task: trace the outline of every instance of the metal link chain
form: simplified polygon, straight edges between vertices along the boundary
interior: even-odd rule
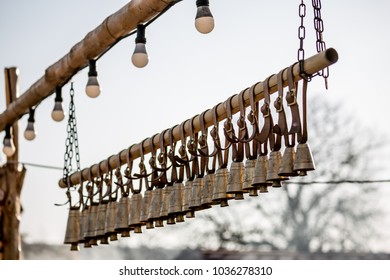
[[[73,156],[75,156],[77,170],[75,170],[79,172],[81,170],[80,165],[80,160],[77,129],[76,114],[74,100],[74,95],[73,82],[71,83],[70,94],[69,117],[67,127],[67,137],[65,143],[66,149],[64,157],[63,179],[66,184],[68,177],[73,170],[72,163]]]
[[[316,44],[317,52],[321,52],[326,50],[326,44],[323,39],[323,35],[322,34],[324,30],[324,26],[323,21],[321,17],[321,9],[322,7],[321,0],[312,0],[312,4],[314,11],[314,27],[316,31]],[[321,70],[318,74],[323,77],[325,81],[325,86],[327,90],[328,88],[328,84],[327,79],[329,76],[329,67],[324,68],[326,69]]]
[[[306,15],[306,6],[303,1],[304,0],[301,0],[301,4],[299,5],[299,9],[300,25],[298,28],[298,37],[300,42],[298,51],[297,56],[299,64],[300,74],[302,78],[310,80],[311,76],[304,72],[304,63],[305,55],[304,44],[304,40],[306,36],[306,30],[304,24],[304,19]]]
[[[306,15],[306,6],[303,0],[301,0],[299,7],[300,26],[298,28],[298,37],[300,42],[297,57],[300,71],[300,75],[306,80],[310,81],[312,76],[308,75],[304,70],[304,63],[305,55],[304,44],[304,40],[306,36],[306,30],[304,24],[304,19]],[[312,4],[314,12],[314,28],[316,32],[316,49],[318,53],[326,50],[326,45],[323,39],[322,33],[324,30],[324,26],[323,21],[321,17],[321,10],[322,6],[321,4],[321,0],[312,0]],[[329,76],[329,66],[315,74],[323,77],[325,81],[325,86],[328,90],[328,84],[327,79]]]

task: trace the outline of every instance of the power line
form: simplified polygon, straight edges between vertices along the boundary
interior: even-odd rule
[[[63,168],[61,167],[49,165],[39,164],[26,162],[16,161],[9,161],[6,163],[16,164],[20,164],[24,165],[29,166],[40,168],[49,169],[59,170],[63,170]]]
[[[313,181],[299,182],[285,181],[282,183],[287,184],[297,184],[301,185],[320,184],[362,184],[381,183],[390,183],[390,179],[376,180],[354,180],[345,179],[341,180],[323,181]]]
[[[345,179],[340,179],[342,180],[319,181],[307,181],[303,182],[295,181],[284,181],[283,183],[287,185],[288,184],[302,185],[323,184],[363,184],[384,183],[390,183],[390,179],[370,180],[359,180]],[[20,164],[24,165],[29,166],[46,169],[60,170],[64,169],[61,167],[49,165],[25,162],[17,161],[19,162],[13,161],[8,161],[8,163],[15,164]]]

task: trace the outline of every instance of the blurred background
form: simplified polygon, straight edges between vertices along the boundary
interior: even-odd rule
[[[40,104],[35,113],[37,136],[31,143],[20,136],[20,162],[48,165],[60,170],[28,166],[21,199],[23,208],[21,229],[25,259],[49,259],[200,258],[262,258],[326,258],[373,257],[387,258],[390,248],[390,241],[387,229],[390,223],[388,200],[390,196],[389,183],[349,183],[344,181],[373,181],[390,179],[388,120],[390,116],[388,106],[390,99],[386,85],[390,60],[388,31],[390,21],[386,13],[390,7],[387,1],[368,2],[359,0],[352,3],[321,1],[326,46],[335,48],[339,54],[339,61],[330,67],[329,90],[325,90],[323,78],[317,77],[309,84],[309,140],[318,169],[304,178],[291,180],[282,189],[270,189],[270,193],[240,201],[232,201],[229,207],[216,207],[197,213],[197,217],[183,223],[144,232],[105,246],[73,252],[63,245],[68,209],[53,205],[66,201],[65,191],[57,186],[63,169],[67,121],[56,123],[50,117],[54,104],[54,95]],[[196,8],[195,1],[186,0],[177,4],[146,29],[149,64],[140,70],[132,65],[131,58],[134,47],[134,35],[122,41],[96,62],[102,93],[97,99],[90,99],[84,92],[88,70],[84,69],[73,77],[81,163],[83,169],[126,148],[208,109],[297,61],[299,16],[298,11],[299,1],[226,1],[216,0],[209,2],[215,21],[215,29],[207,35],[199,34],[194,27]],[[3,39],[0,48],[0,64],[3,68],[15,66],[20,70],[19,85],[21,95],[44,74],[45,69],[63,56],[90,31],[129,1],[0,1],[0,33]],[[305,53],[306,58],[316,53],[311,2],[307,1]],[[68,111],[70,83],[63,87],[64,111]],[[27,123],[27,115],[18,122],[22,133]],[[0,88],[4,90],[4,80],[0,78]],[[5,96],[0,109],[5,110]],[[3,164],[6,157],[1,153],[0,159]]]

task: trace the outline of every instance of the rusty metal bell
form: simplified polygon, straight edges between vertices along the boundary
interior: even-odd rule
[[[175,224],[175,217],[172,215],[168,215],[168,213],[171,197],[172,189],[172,185],[168,185],[163,188],[163,197],[161,206],[160,211],[160,219],[167,220],[167,224]]]
[[[294,147],[286,147],[283,154],[281,166],[280,167],[278,173],[279,176],[298,176],[298,172],[294,170],[295,155],[295,151]]]
[[[150,229],[154,228],[153,222],[148,219],[150,207],[152,199],[153,191],[151,190],[146,190],[144,193],[142,203],[140,218],[140,221],[146,225],[146,229]]]
[[[183,194],[183,201],[182,208],[185,213],[186,211],[186,218],[193,218],[195,217],[195,213],[194,210],[190,209],[190,206],[189,208],[192,192],[193,181],[187,180],[184,187]]]
[[[252,183],[254,175],[256,163],[257,160],[255,159],[247,159],[245,164],[244,175],[243,191],[249,191],[249,196],[257,196],[257,187],[253,186]]]
[[[80,228],[79,217],[80,213],[78,208],[71,207],[69,211],[68,216],[66,231],[65,235],[64,244],[70,244],[71,246],[71,251],[78,251],[79,249],[78,243],[79,239],[79,232]]]
[[[142,194],[140,193],[134,193],[131,198],[130,201],[130,208],[128,222],[130,228],[134,228],[134,233],[142,233],[141,225],[142,226],[143,225],[140,219],[142,204]]]
[[[244,173],[244,166],[243,162],[232,162],[228,178],[228,182],[226,192],[228,194],[234,194],[234,198],[235,200],[239,200],[244,199],[243,194]]]
[[[116,217],[117,213],[117,201],[110,201],[107,206],[106,220],[105,223],[105,235],[109,237],[110,239],[110,241],[114,241],[118,240],[117,233],[115,230]]]
[[[201,202],[202,192],[204,184],[204,178],[201,177],[197,177],[193,182],[191,192],[191,196],[189,204],[189,208],[195,211],[198,211],[206,209],[212,207],[209,205],[202,205]]]
[[[88,230],[89,221],[90,211],[91,206],[89,205],[87,205],[82,212],[82,226],[80,223],[80,231],[79,238],[79,242],[83,241],[84,243],[84,248],[90,248],[92,247],[90,243],[88,238],[86,238],[86,237]]]
[[[207,207],[209,206],[216,205],[220,202],[216,201],[213,201],[212,197],[215,183],[215,174],[213,173],[208,173],[204,178],[204,183],[201,196],[201,205],[203,205]]]
[[[267,180],[267,171],[268,159],[267,155],[259,155],[256,161],[253,177],[252,184],[252,186],[258,188],[260,193],[267,193],[268,191],[268,186],[272,186],[272,182],[268,181]]]
[[[226,193],[229,174],[228,169],[226,168],[220,168],[216,170],[215,176],[214,187],[212,196],[212,200],[215,202],[220,203],[220,206],[223,207],[229,206],[228,201],[228,199],[232,199],[232,195]]]
[[[184,216],[185,212],[183,210],[183,200],[184,194],[183,190],[185,185],[181,182],[175,182],[173,185],[171,192],[170,201],[168,211],[168,215],[174,215],[176,218],[176,222],[184,222]]]
[[[88,218],[86,230],[84,234],[85,239],[87,240],[90,245],[97,245],[97,240],[95,237],[95,229],[97,220],[98,208],[98,204],[96,203],[92,203],[92,204],[89,208]]]
[[[129,214],[130,202],[129,197],[125,196],[124,196],[120,198],[120,199],[117,206],[117,211],[115,227],[115,231],[121,233],[121,237],[129,237],[130,235],[130,228],[128,225],[128,218]]]
[[[155,227],[163,227],[163,221],[160,217],[160,212],[162,203],[163,195],[163,189],[161,188],[155,188],[153,191],[152,199],[149,212],[148,220],[149,220],[155,223]]]
[[[84,232],[86,228],[87,224],[88,214],[88,206],[87,206],[80,212],[79,219],[79,228],[78,243],[85,243],[86,241],[84,237]]]
[[[108,203],[107,202],[103,202],[98,205],[98,210],[95,227],[95,232],[94,234],[97,239],[104,239],[105,235],[105,226],[107,207]]]
[[[310,171],[315,170],[315,165],[311,151],[309,146],[308,143],[298,143],[297,148],[295,156],[294,167],[293,166],[294,171],[295,171],[299,172],[299,176],[303,176],[307,175],[307,171]]]
[[[280,167],[281,167],[282,163],[282,155],[280,150],[276,151],[272,151],[270,154],[270,157],[268,161],[267,169],[267,173],[266,180],[268,181],[272,181],[272,187],[278,188],[282,186],[280,182],[289,178],[287,177],[278,175]]]

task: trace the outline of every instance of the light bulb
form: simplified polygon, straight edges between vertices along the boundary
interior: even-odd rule
[[[34,139],[36,136],[35,130],[34,127],[34,122],[28,122],[26,129],[24,132],[24,135],[25,139],[30,141]]]
[[[209,1],[207,0],[197,0],[196,3],[197,7],[197,11],[195,21],[195,26],[199,33],[205,34],[209,33],[213,30],[215,25],[214,20],[214,19],[209,8]]]
[[[145,44],[143,43],[137,43],[133,54],[132,57],[132,61],[133,65],[139,68],[141,68],[145,67],[148,63],[148,56],[146,50]]]
[[[25,139],[30,141],[34,139],[36,136],[35,130],[34,128],[35,118],[34,120],[35,109],[30,108],[29,113],[28,123],[25,131],[24,134]]]
[[[4,138],[3,145],[3,153],[8,157],[9,157],[13,156],[16,150],[13,142],[11,137],[10,126],[7,126],[6,129],[6,134]]]
[[[63,109],[62,104],[61,102],[55,102],[55,105],[51,115],[53,120],[59,122],[63,120],[65,116]]]
[[[97,78],[96,63],[96,61],[94,60],[89,60],[89,66],[88,79],[86,87],[86,94],[91,98],[95,98],[99,96],[101,92],[100,86]]]
[[[133,65],[139,68],[141,68],[145,67],[148,63],[149,59],[148,60],[148,55],[146,49],[146,47],[145,26],[141,25],[137,25],[137,36],[135,40],[136,45],[135,48],[134,52],[132,56],[132,61]]]
[[[61,87],[57,87],[56,90],[55,104],[51,115],[53,120],[59,122],[63,120],[65,116],[62,105],[62,100],[63,102],[62,96],[62,92]]]

